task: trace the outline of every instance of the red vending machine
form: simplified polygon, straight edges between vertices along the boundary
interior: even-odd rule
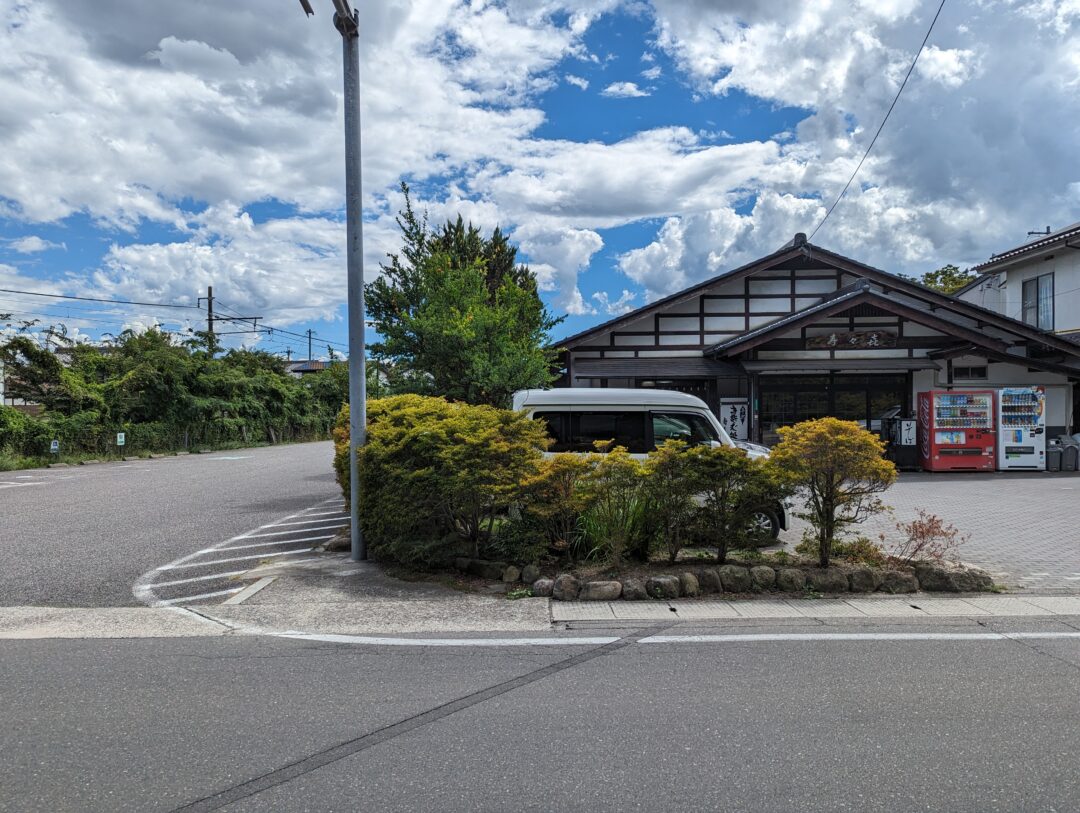
[[[920,455],[923,469],[930,471],[993,471],[996,467],[996,433],[995,395],[993,391],[931,391],[920,393],[918,410]]]

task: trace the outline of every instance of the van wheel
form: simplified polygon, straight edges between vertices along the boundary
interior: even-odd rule
[[[751,516],[748,528],[748,535],[753,544],[757,546],[766,546],[771,544],[778,538],[780,531],[779,519],[775,512],[768,509],[760,509]]]

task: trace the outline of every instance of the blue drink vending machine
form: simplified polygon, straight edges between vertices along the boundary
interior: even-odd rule
[[[997,400],[999,412],[998,470],[1027,470],[1044,471],[1046,467],[1046,438],[1045,391],[1042,386],[1019,388],[1007,388],[999,391]]]

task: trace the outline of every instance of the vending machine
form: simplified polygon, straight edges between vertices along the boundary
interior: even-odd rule
[[[1004,388],[998,392],[998,445],[997,466],[999,470],[1029,470],[1044,471],[1046,466],[1045,392],[1043,387]]]
[[[931,391],[919,393],[918,426],[921,464],[924,469],[930,471],[993,471],[996,467],[995,451],[997,436],[995,425],[995,399],[993,391]]]

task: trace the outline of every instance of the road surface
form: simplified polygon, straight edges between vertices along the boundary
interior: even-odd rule
[[[651,644],[637,641],[649,628],[575,631],[575,635],[611,634],[620,640],[607,646],[440,648],[345,645],[259,637],[94,641],[0,641],[0,811],[341,810],[415,811],[684,810],[767,811],[1000,811],[1080,809],[1080,692],[1080,641],[1074,638],[943,640],[919,633],[973,632],[971,623],[893,624],[838,622],[728,629],[742,633],[883,633],[880,639]],[[975,629],[1077,632],[1068,620],[1018,619],[987,622]],[[718,632],[725,628],[682,625],[663,632]],[[899,631],[917,636],[910,640],[890,639]]]
[[[87,607],[137,605],[132,589],[137,579],[148,570],[340,495],[331,467],[332,443],[320,442],[121,463],[16,472],[0,472],[0,606],[34,605]]]

